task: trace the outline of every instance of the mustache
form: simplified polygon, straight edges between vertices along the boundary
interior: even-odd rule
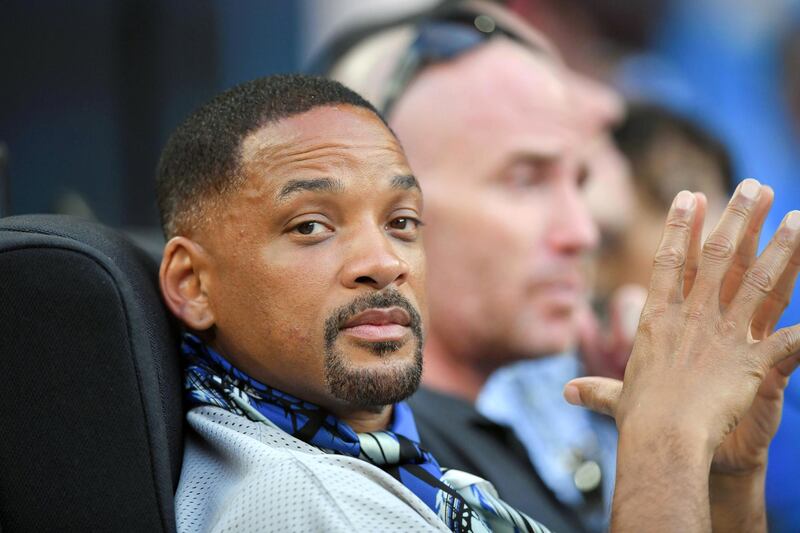
[[[420,327],[421,323],[421,318],[419,312],[409,299],[404,296],[395,289],[383,292],[379,292],[362,295],[356,298],[348,304],[338,308],[333,312],[326,322],[337,329],[341,329],[352,317],[368,309],[398,307],[406,311],[409,315],[411,321],[409,325],[412,329],[416,329]]]
[[[342,327],[354,316],[368,309],[398,307],[403,309],[409,314],[410,320],[409,326],[421,346],[423,339],[422,320],[418,310],[409,300],[395,289],[385,291],[361,295],[349,303],[334,310],[325,323],[324,333],[326,348],[330,349],[338,336]],[[393,347],[396,343],[390,343]],[[387,351],[390,346],[386,345]]]

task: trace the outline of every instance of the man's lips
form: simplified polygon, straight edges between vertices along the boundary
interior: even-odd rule
[[[561,308],[573,308],[587,296],[585,286],[580,276],[574,275],[567,274],[559,276],[553,276],[538,279],[531,287],[531,296],[542,302],[546,302],[549,305]]]
[[[559,291],[580,293],[583,289],[581,284],[570,281],[552,281],[544,283],[540,283],[535,286],[536,289],[542,291]]]
[[[558,291],[581,292],[585,290],[585,279],[577,272],[567,270],[558,274],[544,275],[540,275],[536,277],[531,285],[532,289],[538,291],[546,291],[553,290]]]
[[[368,309],[356,315],[346,322],[341,329],[342,333],[365,340],[373,342],[400,341],[408,334],[411,320],[409,315],[404,309],[397,307],[382,309]]]

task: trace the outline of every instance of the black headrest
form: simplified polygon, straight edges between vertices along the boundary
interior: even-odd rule
[[[178,329],[161,302],[157,282],[157,266],[151,258],[116,232],[98,224],[65,216],[33,215],[0,219],[0,530],[5,531],[175,531],[173,499],[180,468],[182,441],[181,375],[178,354]]]

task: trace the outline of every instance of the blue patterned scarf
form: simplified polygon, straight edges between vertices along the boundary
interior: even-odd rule
[[[217,406],[253,420],[277,427],[298,439],[329,452],[361,458],[386,471],[415,494],[454,532],[548,532],[546,528],[499,499],[494,488],[488,481],[464,472],[440,468],[434,456],[420,447],[418,434],[411,410],[404,401],[394,405],[392,423],[387,431],[357,433],[349,426],[320,407],[261,383],[243,373],[194,335],[186,334],[182,346],[185,362],[185,389],[189,408],[205,405]]]

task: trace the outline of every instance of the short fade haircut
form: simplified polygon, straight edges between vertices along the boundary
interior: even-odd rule
[[[323,106],[345,104],[363,108],[372,112],[386,124],[379,112],[368,102],[356,93],[338,82],[320,77],[300,75],[274,75],[253,80],[236,86],[218,95],[192,113],[171,135],[161,155],[157,170],[157,193],[163,231],[167,239],[195,225],[206,206],[228,192],[232,191],[244,181],[241,158],[242,142],[250,134],[274,122]]]

